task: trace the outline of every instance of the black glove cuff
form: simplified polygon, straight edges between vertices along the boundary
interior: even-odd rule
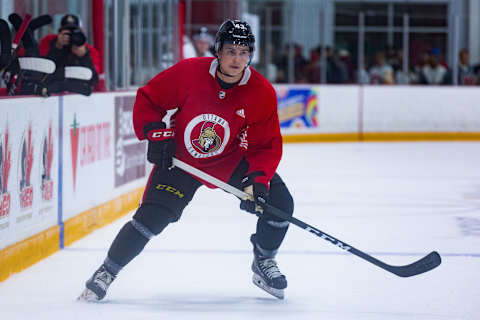
[[[143,128],[143,133],[146,138],[151,130],[165,129],[166,128],[166,124],[163,122],[153,122],[146,124]]]

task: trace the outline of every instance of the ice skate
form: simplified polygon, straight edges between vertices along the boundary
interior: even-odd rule
[[[100,301],[100,300],[96,294],[94,292],[87,288],[85,288],[83,292],[81,294],[77,299],[78,301],[91,302],[96,302]]]
[[[284,290],[287,286],[287,282],[286,278],[280,271],[274,258],[265,258],[256,255],[252,264],[253,277],[252,280],[254,284],[268,293],[274,296],[279,299],[284,299]]]
[[[93,302],[97,302],[101,300],[105,297],[108,288],[115,278],[116,276],[112,274],[102,265],[93,275],[86,283],[86,287],[82,294],[76,299],[80,301]]]

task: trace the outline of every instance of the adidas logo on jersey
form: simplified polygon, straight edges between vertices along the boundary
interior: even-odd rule
[[[244,109],[238,109],[236,112],[237,115],[243,118],[245,118]]]

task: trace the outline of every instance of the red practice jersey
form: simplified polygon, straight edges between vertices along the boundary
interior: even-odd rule
[[[276,93],[271,84],[261,75],[250,67],[246,68],[240,82],[230,89],[222,89],[216,78],[218,60],[214,58],[190,58],[182,61],[155,76],[148,84],[138,90],[133,112],[133,122],[136,135],[141,140],[145,139],[142,128],[148,123],[161,121],[168,110],[179,108],[173,116],[175,132],[176,157],[181,160],[223,181],[227,181],[244,156],[250,165],[247,175],[252,172],[263,172],[266,176],[256,177],[256,181],[267,185],[277,169],[282,153],[282,140],[277,112],[277,102]],[[205,182],[208,187],[214,187]]]

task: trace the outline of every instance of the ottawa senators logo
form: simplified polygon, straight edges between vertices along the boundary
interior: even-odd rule
[[[192,141],[193,147],[199,152],[204,153],[208,153],[216,151],[220,147],[221,143],[221,139],[216,133],[214,128],[216,123],[210,122],[204,122],[202,126],[201,131],[199,138]]]
[[[186,127],[184,137],[184,143],[189,153],[195,158],[205,158],[215,156],[223,152],[230,137],[230,129],[227,121],[220,117],[214,114],[202,114],[191,120]]]

